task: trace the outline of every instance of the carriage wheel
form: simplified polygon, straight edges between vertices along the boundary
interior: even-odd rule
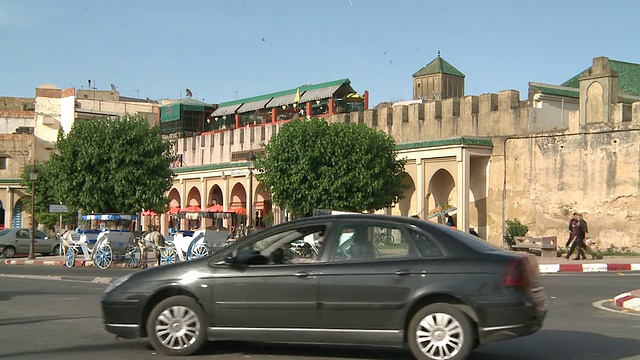
[[[207,246],[203,243],[199,243],[192,248],[190,254],[189,259],[195,259],[208,256],[209,252]]]
[[[160,254],[160,265],[163,265],[175,263],[177,259],[177,253],[175,248],[171,246],[162,250]]]
[[[136,268],[140,266],[142,258],[142,251],[140,247],[136,245],[132,246],[128,249],[127,254],[129,256],[126,260],[126,266],[129,267]]]
[[[112,250],[109,244],[105,244],[96,249],[94,249],[95,253],[94,264],[101,269],[106,269],[110,266],[112,262],[113,256]]]
[[[69,268],[73,267],[75,264],[75,257],[76,255],[74,249],[75,248],[69,247],[68,246],[65,258],[65,266]]]

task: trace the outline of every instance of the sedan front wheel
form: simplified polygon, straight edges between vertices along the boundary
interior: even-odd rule
[[[2,253],[5,257],[6,258],[11,258],[15,256],[16,254],[16,250],[15,248],[11,246],[6,246],[8,247],[5,247]]]
[[[159,352],[165,355],[189,355],[200,349],[206,340],[206,328],[204,312],[200,306],[193,298],[186,296],[176,296],[165,299],[155,306],[148,317],[146,326],[149,339],[153,347]]]
[[[407,332],[407,339],[408,345],[415,358],[419,360],[454,360],[465,359],[473,349],[475,341],[475,336],[470,320],[463,312],[451,305],[442,303],[436,303],[424,307],[414,314],[409,324]]]

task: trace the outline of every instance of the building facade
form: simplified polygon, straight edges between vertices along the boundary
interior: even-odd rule
[[[153,101],[121,97],[116,90],[81,90],[77,92],[74,88],[62,89],[52,84],[42,84],[35,89],[35,98],[0,98],[0,226],[11,227],[30,226],[30,218],[25,205],[30,199],[29,191],[20,184],[20,176],[24,167],[39,162],[48,160],[60,128],[68,133],[75,122],[94,117],[109,116],[120,116],[131,114],[142,116],[153,126],[159,123],[159,104]]]
[[[325,117],[328,121],[362,123],[390,134],[396,139],[400,157],[407,158],[408,190],[404,199],[393,207],[380,211],[397,215],[426,217],[436,206],[455,206],[458,228],[463,231],[473,228],[484,238],[497,245],[503,244],[505,220],[516,218],[528,225],[532,235],[565,237],[569,211],[586,210],[592,236],[601,247],[640,247],[639,226],[635,220],[640,210],[638,195],[640,188],[640,103],[634,94],[619,88],[619,75],[607,58],[595,58],[591,67],[578,75],[578,87],[571,83],[558,85],[531,83],[529,98],[521,101],[519,91],[507,90],[497,93],[429,100],[334,115]],[[249,209],[258,204],[247,204],[248,198],[268,200],[269,195],[254,181],[250,186],[247,164],[238,154],[260,150],[278,130],[282,123],[267,123],[181,139],[176,144],[176,151],[186,165],[178,170],[171,196],[174,206],[209,203],[214,199],[228,208],[242,202]],[[640,65],[627,64],[632,74]],[[273,204],[274,212],[283,212]]]
[[[416,215],[426,219],[438,206],[454,207],[458,230],[467,231],[472,227],[485,239],[497,245],[503,244],[505,220],[516,218],[528,226],[530,235],[565,237],[569,213],[586,209],[590,234],[600,247],[640,248],[640,226],[636,220],[640,215],[640,65],[599,57],[585,70],[561,84],[530,83],[528,96],[522,100],[518,91],[510,90],[476,96],[464,96],[464,75],[439,56],[413,75],[414,100],[369,109],[368,104],[355,111],[329,111],[319,114],[329,122],[361,123],[392,135],[397,141],[398,156],[407,159],[407,191],[403,200],[382,212],[402,216]],[[271,212],[276,222],[286,219],[285,211],[272,202],[269,194],[255,178],[246,155],[261,151],[287,120],[278,118],[294,108],[311,109],[304,114],[315,117],[313,105],[322,111],[322,100],[335,105],[334,93],[320,91],[321,87],[300,88],[221,104],[211,114],[209,124],[221,121],[225,116],[233,120],[226,126],[173,140],[177,157],[173,187],[168,193],[172,213],[183,207],[222,204],[225,210],[245,207],[258,225]],[[59,127],[68,128],[81,117],[77,108],[103,115],[118,114],[140,106],[148,106],[146,113],[160,115],[154,104],[119,104],[96,95],[93,99],[75,95],[73,89],[63,90],[44,85],[36,90],[33,134],[11,134],[16,151],[0,153],[6,164],[45,158]],[[24,189],[18,189],[6,170],[2,175],[0,199],[3,203],[5,224],[11,222]],[[171,220],[171,214],[161,214],[161,229],[166,233]],[[339,81],[327,87],[335,90],[346,83]],[[322,99],[315,99],[318,93],[330,94]],[[426,96],[432,87],[437,96]],[[241,121],[244,113],[249,121]]]

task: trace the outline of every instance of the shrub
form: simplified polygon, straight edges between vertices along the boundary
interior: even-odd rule
[[[505,241],[509,246],[513,246],[515,243],[514,236],[525,236],[528,232],[528,227],[521,223],[517,218],[512,220],[508,219],[505,221],[507,228],[505,234]]]

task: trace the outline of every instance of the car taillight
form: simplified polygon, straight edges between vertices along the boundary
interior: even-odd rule
[[[522,286],[527,284],[528,278],[527,274],[528,270],[528,258],[524,256],[519,256],[508,263],[502,278],[502,284],[505,286]]]

